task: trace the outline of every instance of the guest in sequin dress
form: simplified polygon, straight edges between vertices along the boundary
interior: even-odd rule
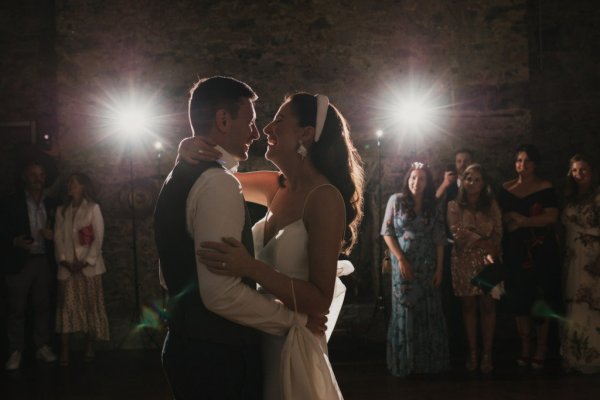
[[[477,307],[479,309],[483,346],[480,368],[483,373],[492,372],[492,348],[496,317],[495,310],[495,300],[479,288],[471,284],[471,279],[483,270],[490,259],[498,259],[501,252],[500,246],[502,230],[501,214],[498,205],[492,196],[488,181],[481,166],[477,164],[473,164],[465,169],[457,198],[448,203],[447,221],[454,243],[452,254],[452,283],[455,295],[461,298],[463,319],[468,343],[469,355],[466,365],[467,371],[472,372],[476,370],[478,361],[477,340]]]

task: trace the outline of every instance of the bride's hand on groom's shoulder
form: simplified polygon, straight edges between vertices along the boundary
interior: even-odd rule
[[[205,264],[209,271],[216,274],[239,277],[245,277],[250,276],[252,263],[256,260],[250,255],[242,243],[234,238],[223,238],[223,242],[201,242],[201,248],[196,251],[196,255],[201,263]]]
[[[222,153],[215,148],[216,143],[209,138],[205,137],[195,136],[193,137],[184,138],[179,144],[178,151],[178,156],[186,162],[194,165],[201,161],[216,161],[222,157]]]
[[[312,333],[318,336],[324,335],[327,329],[327,315],[308,315],[306,326]]]

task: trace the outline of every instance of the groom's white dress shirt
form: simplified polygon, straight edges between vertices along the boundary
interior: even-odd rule
[[[200,243],[206,241],[221,241],[223,237],[233,237],[240,241],[245,221],[245,209],[241,186],[233,174],[237,170],[238,162],[223,149],[218,146],[216,147],[224,155],[219,161],[225,168],[212,168],[207,170],[196,180],[189,193],[186,207],[187,229],[194,241],[196,250],[200,248]],[[231,321],[275,335],[284,335],[299,317],[301,325],[306,325],[307,316],[303,314],[296,314],[280,303],[267,298],[241,282],[241,278],[213,274],[207,270],[206,266],[196,259],[196,264],[200,295],[207,309]]]

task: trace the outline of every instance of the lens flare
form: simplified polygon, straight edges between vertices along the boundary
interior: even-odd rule
[[[376,125],[380,130],[385,131],[386,138],[394,139],[400,144],[406,144],[410,147],[426,143],[426,139],[447,131],[448,118],[450,114],[449,109],[453,107],[449,100],[450,95],[446,84],[439,81],[432,81],[414,76],[410,76],[402,82],[387,82],[385,91],[375,106],[377,110],[377,116]]]

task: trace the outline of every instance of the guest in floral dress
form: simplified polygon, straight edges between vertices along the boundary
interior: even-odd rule
[[[105,310],[101,275],[106,271],[102,255],[102,248],[104,225],[99,205],[94,201],[94,195],[90,178],[83,173],[74,173],[67,181],[68,196],[63,206],[59,207],[56,214],[55,235],[55,253],[58,264],[58,292],[57,331],[62,334],[62,345],[60,359],[60,365],[69,365],[69,334],[79,332],[86,333],[86,347],[84,355],[86,361],[91,361],[94,357],[94,339],[109,340],[108,320]]]
[[[587,158],[581,155],[574,155],[570,161],[566,193],[567,203],[562,215],[562,221],[566,229],[565,243],[566,247],[565,264],[566,283],[565,287],[566,319],[561,349],[565,367],[585,373],[600,373],[600,190],[597,184],[597,175],[593,171]]]
[[[407,174],[402,191],[391,196],[388,202],[381,232],[390,251],[392,263],[392,310],[388,331],[387,360],[388,368],[393,375],[403,377],[413,373],[435,373],[445,371],[449,366],[449,359],[447,333],[441,303],[439,287],[442,279],[443,247],[446,241],[442,216],[436,206],[435,193],[431,173],[428,167],[421,163],[413,163]]]
[[[492,372],[492,347],[496,319],[494,299],[479,288],[471,284],[471,279],[481,272],[490,259],[498,259],[501,252],[502,223],[500,209],[492,196],[489,184],[479,164],[471,164],[464,172],[457,199],[448,203],[447,222],[454,241],[452,252],[452,282],[455,295],[461,299],[463,319],[468,342],[469,354],[466,365],[467,371],[472,372],[477,368],[478,361],[477,340],[477,308],[479,308],[483,345],[483,351],[480,368],[483,373]]]

